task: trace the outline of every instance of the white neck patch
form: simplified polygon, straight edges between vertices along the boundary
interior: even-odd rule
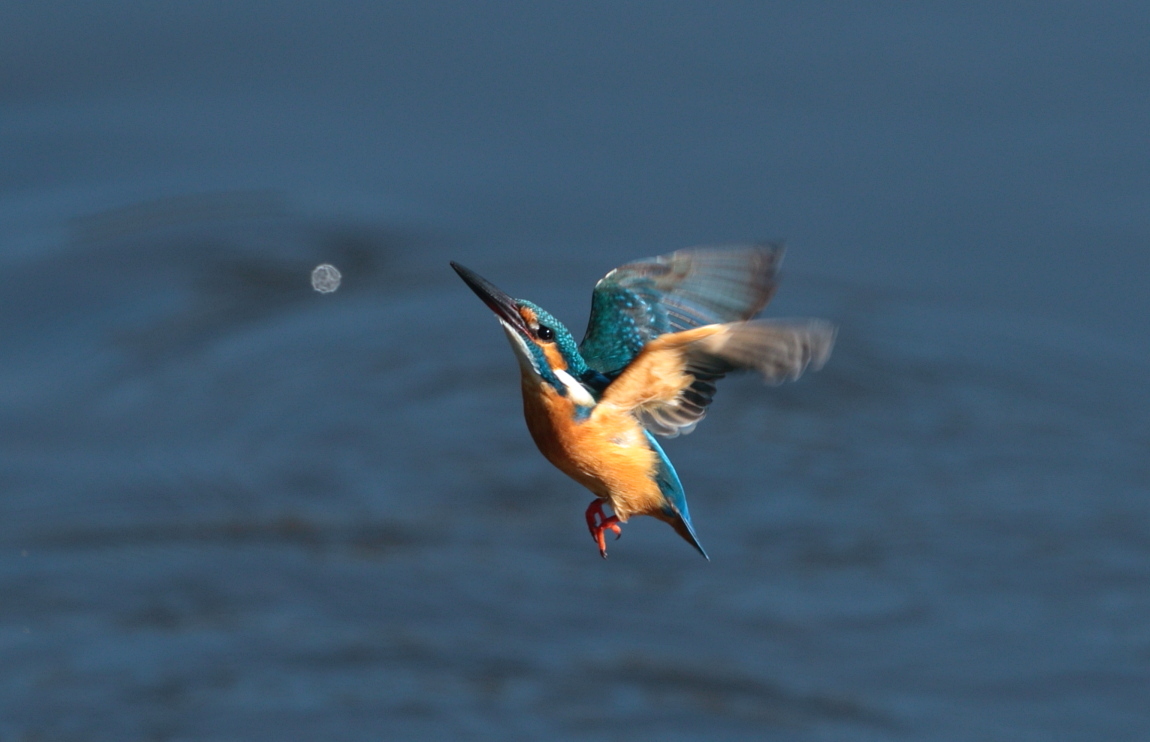
[[[566,388],[569,396],[577,405],[585,407],[592,407],[596,405],[595,400],[585,387],[576,380],[566,370],[556,369],[553,372],[556,376]]]

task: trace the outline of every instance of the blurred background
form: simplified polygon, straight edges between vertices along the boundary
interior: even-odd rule
[[[1144,3],[941,4],[229,2],[6,2],[0,17],[0,740],[754,739],[801,740],[1141,740],[1150,738],[1150,111],[1150,11]],[[835,355],[824,370],[780,389],[731,378],[698,432],[669,442],[709,564],[658,521],[634,520],[602,562],[582,523],[589,496],[537,453],[522,422],[516,365],[496,322],[446,265],[451,258],[555,312],[581,336],[594,281],[618,263],[695,244],[787,239],[783,286],[767,314],[825,316],[842,326]],[[336,294],[313,292],[308,273],[325,261],[344,274]]]

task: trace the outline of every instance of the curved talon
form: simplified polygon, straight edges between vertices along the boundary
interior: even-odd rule
[[[607,554],[605,538],[605,530],[612,530],[616,535],[616,541],[621,537],[620,521],[616,515],[606,515],[603,509],[605,502],[601,499],[596,499],[588,506],[585,515],[589,530],[598,547],[603,558],[607,558]]]

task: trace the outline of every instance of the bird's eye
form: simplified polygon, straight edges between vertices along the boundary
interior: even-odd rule
[[[554,332],[551,328],[544,326],[540,326],[537,331],[537,337],[541,340],[546,341],[550,341],[554,339]]]

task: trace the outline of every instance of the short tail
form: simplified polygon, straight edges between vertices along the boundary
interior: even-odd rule
[[[682,485],[672,465],[650,431],[644,431],[652,449],[658,456],[660,461],[656,473],[656,481],[666,501],[661,512],[655,516],[671,525],[680,536],[698,550],[701,555],[709,561],[709,557],[699,542],[691,523],[689,511]]]
[[[693,546],[703,557],[709,561],[709,557],[699,542],[689,518],[672,510],[667,517],[667,521],[681,537]]]

